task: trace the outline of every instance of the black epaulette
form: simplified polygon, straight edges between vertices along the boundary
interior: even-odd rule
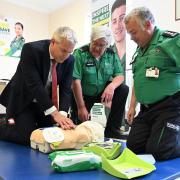
[[[110,53],[115,53],[114,49],[112,48],[114,47],[109,47],[105,50]]]
[[[23,36],[20,37],[21,40],[25,40]]]
[[[80,48],[80,49],[82,52],[89,51],[89,45],[86,45]]]
[[[172,38],[178,35],[179,33],[178,32],[170,31],[166,31],[162,34],[165,38],[166,37]]]

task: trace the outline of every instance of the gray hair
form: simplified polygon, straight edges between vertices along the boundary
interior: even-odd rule
[[[111,33],[110,29],[106,26],[96,26],[92,28],[91,37],[91,42],[101,38],[104,38],[107,42],[109,46],[111,42]]]
[[[153,24],[155,24],[155,20],[153,15],[151,11],[148,8],[144,7],[139,7],[134,9],[131,12],[125,16],[125,21],[124,19],[125,24],[127,24],[131,18],[135,18],[142,28],[144,28],[146,21],[150,21]]]
[[[66,39],[74,44],[75,44],[77,43],[77,39],[76,34],[70,27],[66,27],[67,26],[63,27],[59,27],[54,33],[52,38],[58,41],[59,42],[63,39],[65,38]]]

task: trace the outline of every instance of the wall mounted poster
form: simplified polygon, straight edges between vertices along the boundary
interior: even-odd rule
[[[12,40],[14,36],[14,29],[15,19],[0,19],[0,80],[10,80],[11,78],[14,74],[16,70],[17,66],[19,62],[19,56],[20,52],[17,56],[17,52],[15,53],[11,56],[7,55],[10,50],[10,43]]]
[[[94,26],[105,25],[109,26],[110,18],[110,12],[112,4],[115,1],[113,0],[92,0],[92,25]]]
[[[9,48],[9,44],[11,39],[10,26],[10,25],[7,21],[3,20],[0,20],[0,55],[4,55],[8,52]]]

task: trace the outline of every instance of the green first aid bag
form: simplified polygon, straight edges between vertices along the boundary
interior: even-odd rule
[[[82,171],[96,169],[100,168],[101,166],[101,158],[93,153],[91,152],[86,151],[82,150],[73,150],[71,151],[57,151],[50,154],[49,153],[49,157],[52,161],[51,165],[53,169],[59,172],[65,172]]]

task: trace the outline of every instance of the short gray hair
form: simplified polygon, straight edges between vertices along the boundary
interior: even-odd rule
[[[110,29],[106,26],[96,26],[92,28],[91,35],[91,42],[101,38],[104,38],[107,42],[109,46],[111,42],[111,33]]]
[[[136,8],[131,11],[125,16],[125,21],[124,19],[125,24],[127,24],[131,18],[135,18],[142,28],[144,28],[146,21],[150,21],[153,24],[155,24],[155,20],[153,15],[151,11],[148,8],[144,7],[139,7],[137,8]]]
[[[69,27],[63,26],[65,27],[60,27],[57,29],[56,30],[54,33],[52,38],[58,41],[59,42],[63,39],[65,38],[66,39],[74,44],[78,43],[77,42],[77,40],[76,33]]]

